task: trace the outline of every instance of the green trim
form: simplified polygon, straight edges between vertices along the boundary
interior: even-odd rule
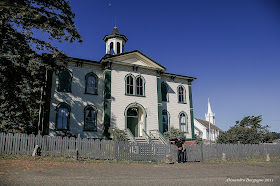
[[[125,119],[125,128],[127,128],[127,110],[132,107],[135,106],[141,108],[142,112],[144,116],[144,129],[146,132],[146,122],[147,114],[145,108],[140,104],[136,102],[132,103],[130,103],[125,109],[124,113]]]
[[[126,75],[124,79],[125,81],[125,95],[130,96],[145,97],[145,86],[146,82],[144,77],[140,75],[137,75],[136,77],[132,74],[130,73]],[[133,92],[132,94],[128,94],[127,91],[127,77],[130,77],[128,76],[132,77],[133,81]],[[137,79],[140,78],[141,78],[143,82],[143,95],[138,95],[137,92]]]
[[[55,130],[60,131],[58,130],[63,131],[63,130],[66,131],[64,130],[69,131],[70,129],[70,120],[71,108],[67,103],[63,102],[62,102],[58,104],[55,109],[56,113],[55,129]],[[67,126],[67,129],[58,129],[57,125],[58,117],[58,111],[60,107],[64,107],[65,109],[65,106],[68,110]]]
[[[73,74],[70,70],[66,69],[67,70],[60,71],[58,77],[58,84],[57,91],[62,92],[66,92],[71,93],[72,91],[72,82]],[[61,88],[61,77],[63,72],[65,72],[65,71],[69,73],[70,75],[70,81],[69,79],[70,86],[70,90],[69,91],[61,90],[60,86]]]
[[[161,87],[161,78],[159,77],[157,77],[157,86],[158,102],[158,129],[161,134],[163,134],[162,118],[162,102]]]
[[[177,95],[178,101],[178,103],[183,104],[187,104],[186,99],[186,89],[183,85],[179,85],[177,88],[177,92],[178,96]],[[182,87],[183,89],[183,101],[179,101],[179,88]]]
[[[135,77],[135,95],[139,97],[145,97],[145,86],[146,82],[144,77],[140,75],[139,75]],[[143,95],[137,94],[137,79],[140,78],[141,78],[143,83]]]
[[[96,95],[98,95],[98,81],[99,81],[98,77],[95,73],[91,72],[87,74],[86,73],[85,80],[85,94]],[[87,90],[87,84],[88,84],[87,80],[89,76],[94,76],[95,78],[95,93],[88,93]]]
[[[97,130],[97,115],[98,111],[95,107],[94,105],[87,105],[84,109],[84,129],[82,130],[87,131],[92,131],[96,132]],[[95,123],[94,121],[95,125],[95,126],[93,130],[85,129],[86,124],[85,120],[86,122],[86,111],[88,108],[92,108],[95,112]]]
[[[144,97],[145,99],[146,96],[137,95],[125,94],[123,94],[127,96],[140,97]]]
[[[125,81],[125,95],[130,95],[134,96],[135,94],[135,82],[136,84],[135,76],[132,74],[130,73],[126,75],[124,79]],[[132,94],[128,94],[127,91],[127,79],[130,75],[131,76],[133,80],[133,86],[132,84],[133,88],[133,93]]]
[[[170,113],[165,109],[163,110],[162,111],[162,118],[163,116],[164,111],[167,115],[168,119],[167,123],[168,121],[168,132],[170,128]],[[162,125],[163,127],[163,122]]]
[[[110,136],[109,131],[111,116],[111,71],[107,70],[106,72],[105,70],[105,80],[104,97],[104,131],[103,136],[104,134],[105,139],[109,139]]]
[[[182,112],[185,116],[186,127],[186,131],[183,133],[189,133],[188,124],[188,115],[185,113],[187,112],[181,111],[178,116],[179,122],[179,128],[182,133],[181,128],[180,114],[181,116]]]
[[[165,86],[167,91],[166,93],[166,99],[168,100],[164,101],[162,100],[162,102],[169,102],[169,93],[168,93],[169,92],[169,87],[168,84],[166,82],[161,82],[161,86]],[[162,90],[161,90],[162,91]],[[162,93],[162,92],[161,93]]]
[[[189,90],[189,98],[190,106],[191,120],[191,125],[192,135],[192,139],[195,139],[194,128],[194,124],[193,109],[192,96],[192,92],[191,85],[188,86]]]

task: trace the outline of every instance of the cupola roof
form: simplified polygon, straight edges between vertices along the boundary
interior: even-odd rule
[[[122,38],[126,43],[127,41],[128,40],[126,36],[121,34],[120,33],[117,27],[115,26],[111,34],[106,35],[103,39],[105,42],[109,39],[112,38]]]

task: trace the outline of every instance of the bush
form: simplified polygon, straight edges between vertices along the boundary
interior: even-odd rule
[[[202,139],[199,135],[195,134],[195,139],[197,144],[202,144]]]
[[[179,138],[183,140],[187,139],[186,138],[184,134],[184,132],[182,132],[178,129],[176,129],[173,127],[171,127],[169,131],[164,132],[164,136],[169,140],[172,141]]]
[[[111,134],[113,138],[111,138],[115,141],[128,141],[127,135],[126,134],[124,130],[119,129],[115,127],[110,127],[109,129],[109,133]]]

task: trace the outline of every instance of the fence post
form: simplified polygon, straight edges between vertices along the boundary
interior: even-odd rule
[[[226,162],[226,155],[223,151],[222,156],[222,162]]]
[[[77,148],[75,151],[74,157],[74,161],[78,161],[79,159],[79,152]]]
[[[203,161],[203,144],[200,144],[201,157],[201,161]]]

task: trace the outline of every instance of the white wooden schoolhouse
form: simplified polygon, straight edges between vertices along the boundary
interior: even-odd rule
[[[185,133],[187,140],[194,140],[194,124],[192,98],[192,82],[197,78],[182,75],[167,73],[166,68],[141,52],[137,50],[129,51],[125,52],[125,45],[128,40],[126,36],[121,34],[116,26],[111,34],[106,35],[103,39],[106,44],[106,53],[99,61],[95,61],[70,57],[65,60],[58,60],[57,63],[64,67],[58,72],[52,73],[51,77],[49,111],[47,124],[44,128],[44,132],[52,136],[61,135],[61,133],[66,131],[74,135],[78,135],[84,138],[110,138],[109,127],[116,127],[120,129],[125,130],[130,140],[147,139],[151,137],[158,138],[172,127],[177,128]]]

